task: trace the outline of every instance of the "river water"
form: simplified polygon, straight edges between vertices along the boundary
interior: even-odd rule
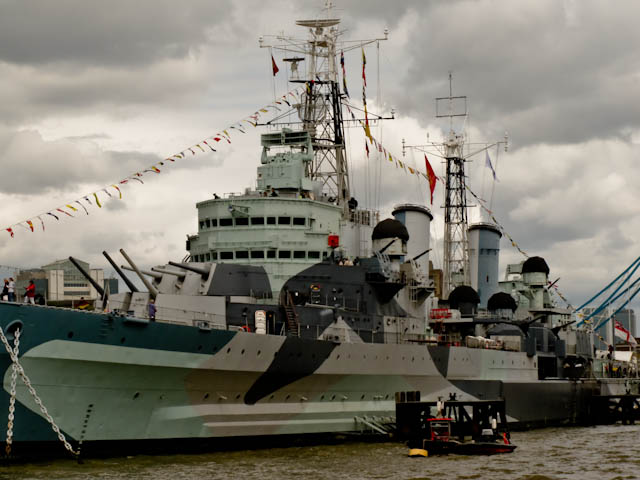
[[[189,455],[137,456],[102,459],[86,459],[82,465],[70,460],[59,460],[36,464],[0,466],[0,480],[62,479],[67,480],[92,479],[148,479],[153,480],[206,479],[388,479],[484,479],[507,480],[583,479],[587,480],[640,479],[640,426],[623,426],[619,425],[584,428],[554,428],[512,433],[512,440],[518,447],[514,453],[485,457],[448,456],[423,458],[407,458],[407,447],[399,443],[347,443],[336,445],[282,448]]]

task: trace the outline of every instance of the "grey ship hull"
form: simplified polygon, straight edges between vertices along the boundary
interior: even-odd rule
[[[0,303],[0,325],[6,332],[16,320],[22,327],[19,360],[54,420],[74,446],[81,442],[150,442],[175,439],[211,440],[216,438],[319,434],[362,431],[363,426],[356,418],[365,416],[382,421],[395,415],[395,392],[419,390],[423,399],[447,398],[453,392],[463,399],[506,397],[508,420],[533,425],[570,422],[585,414],[589,395],[600,388],[594,381],[536,380],[535,358],[524,353],[454,347],[433,347],[417,344],[340,343],[224,330],[202,330],[196,327],[166,324],[104,314]],[[17,452],[21,445],[49,443],[61,446],[25,387],[18,381],[14,436]],[[5,352],[0,358],[4,375],[0,411],[8,410],[11,375],[10,357]],[[2,418],[0,429],[6,431],[6,415]]]

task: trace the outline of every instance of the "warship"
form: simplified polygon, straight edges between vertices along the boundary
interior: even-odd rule
[[[351,193],[342,112],[345,95],[338,80],[338,18],[297,21],[310,35],[291,62],[292,81],[306,86],[300,103],[292,106],[300,122],[277,129],[275,123],[261,138],[262,149],[256,185],[243,192],[197,203],[198,233],[188,236],[185,258],[143,270],[121,249],[126,265],[121,269],[109,254],[103,253],[129,290],[111,295],[86,275],[103,297],[92,311],[0,301],[0,336],[4,344],[0,370],[4,372],[0,411],[8,413],[0,422],[11,451],[77,452],[81,448],[146,444],[175,446],[215,440],[308,436],[366,431],[387,432],[394,416],[396,395],[408,393],[424,400],[456,399],[506,399],[507,421],[531,426],[573,422],[586,414],[592,394],[637,391],[637,372],[630,363],[625,378],[613,378],[608,359],[595,356],[592,331],[572,325],[571,311],[554,306],[550,296],[547,263],[538,256],[508,267],[506,280],[498,282],[500,228],[488,222],[468,226],[462,137],[452,131],[443,146],[447,166],[445,262],[442,286],[432,278],[429,259],[432,213],[426,204],[397,203],[390,218],[380,220],[378,212],[360,207]],[[306,62],[306,75],[296,74],[300,62]],[[152,300],[156,314],[149,315]]]

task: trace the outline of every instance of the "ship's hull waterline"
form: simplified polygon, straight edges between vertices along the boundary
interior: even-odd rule
[[[450,393],[464,399],[506,397],[509,420],[531,424],[555,423],[573,420],[586,405],[586,398],[596,387],[595,383],[560,380],[537,381],[533,378],[535,359],[521,352],[510,353],[462,347],[449,348],[410,344],[337,343],[280,336],[221,330],[204,330],[194,327],[142,321],[112,315],[0,303],[0,327],[11,332],[20,321],[20,362],[51,416],[72,443],[103,441],[150,441],[168,439],[196,439],[360,431],[364,426],[355,419],[365,417],[383,421],[395,415],[395,392],[420,391],[423,399],[449,398]],[[58,442],[23,383],[18,379],[13,443]],[[6,351],[0,358],[4,375],[0,411],[8,411],[11,385],[11,361]],[[6,415],[0,426],[6,432]]]

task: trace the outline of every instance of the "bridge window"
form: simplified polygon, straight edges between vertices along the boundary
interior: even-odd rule
[[[267,217],[267,224],[270,225],[275,225],[276,223],[276,218],[274,217]]]
[[[293,257],[296,259],[302,259],[306,258],[306,252],[304,251],[294,251],[293,253]]]
[[[239,217],[235,219],[235,222],[236,226],[248,226],[249,222],[249,221],[248,217]]]
[[[251,220],[251,225],[264,225],[264,217],[252,217]]]
[[[204,229],[205,223],[202,219],[199,223],[199,227],[201,230]]]
[[[217,219],[211,219],[211,227],[217,227]]]
[[[210,228],[210,219],[205,219],[205,224],[206,228]]]
[[[228,226],[232,226],[233,222],[232,218],[221,218],[219,221],[219,223],[221,227]]]
[[[303,217],[294,217],[293,220],[293,225],[301,226],[305,226],[306,222],[306,219]]]
[[[221,260],[232,260],[233,258],[233,252],[229,251],[221,251],[219,255]]]
[[[274,250],[267,250],[267,258],[271,258],[272,259],[276,258],[276,251]]]
[[[206,253],[205,256],[205,261],[210,261],[210,253]]]
[[[212,250],[211,255],[212,260],[217,260],[218,256],[218,255],[217,251],[213,251]]]
[[[316,251],[309,251],[308,254],[308,258],[311,259],[319,259],[320,257],[320,252]]]
[[[264,251],[262,250],[252,250],[250,253],[252,259],[263,259],[264,257]]]
[[[280,250],[278,253],[278,257],[282,259],[286,259],[291,258],[291,251],[287,250]]]
[[[291,217],[280,216],[279,218],[278,216],[278,225],[290,225],[291,223]]]
[[[235,254],[236,259],[248,259],[249,257],[249,252],[247,251],[236,251]]]

